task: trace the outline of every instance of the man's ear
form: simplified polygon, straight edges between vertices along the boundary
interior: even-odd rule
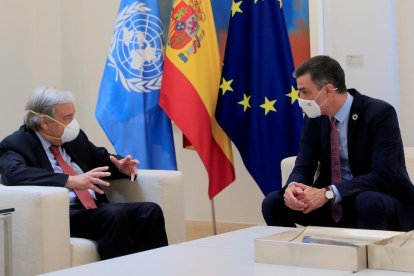
[[[40,128],[42,129],[40,130],[48,130],[48,119],[44,116],[40,116],[38,120]]]
[[[328,84],[325,86],[325,90],[327,94],[329,94],[335,91],[336,90],[338,90],[332,85],[334,84]]]

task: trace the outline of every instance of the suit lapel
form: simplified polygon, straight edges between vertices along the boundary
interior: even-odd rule
[[[32,142],[31,145],[33,154],[34,152],[35,158],[33,159],[37,159],[39,161],[39,165],[40,167],[48,170],[53,172],[53,169],[48,157],[39,138],[37,136],[35,132],[26,128],[27,133],[31,138]]]
[[[76,163],[81,169],[82,171],[86,172],[87,170],[88,169],[84,167],[83,164],[82,160],[80,160],[78,154],[75,153],[73,148],[67,143],[64,143],[62,147],[64,148],[66,152],[70,157],[72,162]]]
[[[358,124],[360,120],[361,106],[362,102],[361,101],[361,94],[355,90],[353,89],[349,89],[349,93],[354,97],[351,108],[349,116],[348,125],[348,132],[347,136],[348,146],[348,159],[351,161],[354,155],[355,144],[353,143],[357,143],[356,139],[354,139],[354,134],[355,136],[356,131],[358,131]]]

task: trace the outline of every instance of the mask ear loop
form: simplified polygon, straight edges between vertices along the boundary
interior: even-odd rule
[[[317,95],[317,96],[312,100],[316,102],[316,100],[320,95],[323,90],[326,94],[325,87],[327,85],[324,85],[320,91],[319,91]]]
[[[326,93],[327,97],[329,97],[328,93],[326,92],[325,88],[326,84],[318,93],[317,98],[316,96],[314,100],[315,102],[318,97],[319,97],[320,93],[320,92],[324,91]],[[327,102],[328,98],[327,98],[324,102],[319,105],[321,107]],[[331,90],[336,91],[338,90],[338,88],[334,88]]]
[[[36,115],[43,115],[56,122],[66,127],[65,125],[64,125],[60,122],[51,117],[46,114],[42,114],[34,111],[32,110],[27,110],[30,112]],[[45,135],[49,137],[57,140],[61,140],[61,138],[56,137],[42,133]]]
[[[339,89],[337,88],[333,88],[332,91],[337,91]],[[328,94],[325,89],[325,92],[328,96]]]
[[[322,91],[324,91],[327,95],[326,88],[325,90],[326,85],[329,85],[327,84],[325,85],[324,85],[320,91],[319,90],[318,95],[312,100],[316,100],[319,96]],[[338,88],[334,88],[331,90],[336,91],[338,90]]]
[[[27,110],[30,112],[36,115],[40,115],[41,114],[32,110]]]
[[[32,110],[27,110],[30,112],[36,115],[42,115],[47,117],[48,118],[61,125],[64,127],[68,126],[58,121],[52,117],[46,114],[42,114],[34,111]]]

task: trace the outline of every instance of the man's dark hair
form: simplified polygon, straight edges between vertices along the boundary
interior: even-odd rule
[[[294,75],[295,78],[302,76],[309,73],[311,78],[320,89],[327,84],[332,84],[336,88],[338,88],[338,93],[345,93],[347,90],[345,82],[345,74],[342,68],[338,62],[330,57],[328,56],[320,55],[312,58],[304,62],[295,70]]]

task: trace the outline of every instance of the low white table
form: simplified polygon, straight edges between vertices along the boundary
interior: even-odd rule
[[[223,276],[235,275],[242,276],[307,275],[362,275],[366,276],[408,275],[414,274],[394,271],[374,270],[368,269],[354,274],[350,271],[321,269],[256,263],[254,255],[254,239],[261,237],[290,230],[290,228],[261,226],[256,226],[240,230],[205,238],[182,243],[161,248],[103,261],[44,274],[44,276],[68,276],[89,275],[112,276],[125,275],[178,276],[202,276],[206,275]]]
[[[210,237],[178,244],[108,260],[49,273],[44,275],[64,276],[73,275],[98,275],[102,276],[111,275],[169,275],[195,275],[199,276],[206,275],[224,276],[235,275],[242,276],[261,275],[261,276],[272,275],[348,275],[352,273],[348,271],[332,270],[287,266],[255,263],[254,252],[254,239],[263,236],[289,230],[289,228],[260,226],[253,227]]]

